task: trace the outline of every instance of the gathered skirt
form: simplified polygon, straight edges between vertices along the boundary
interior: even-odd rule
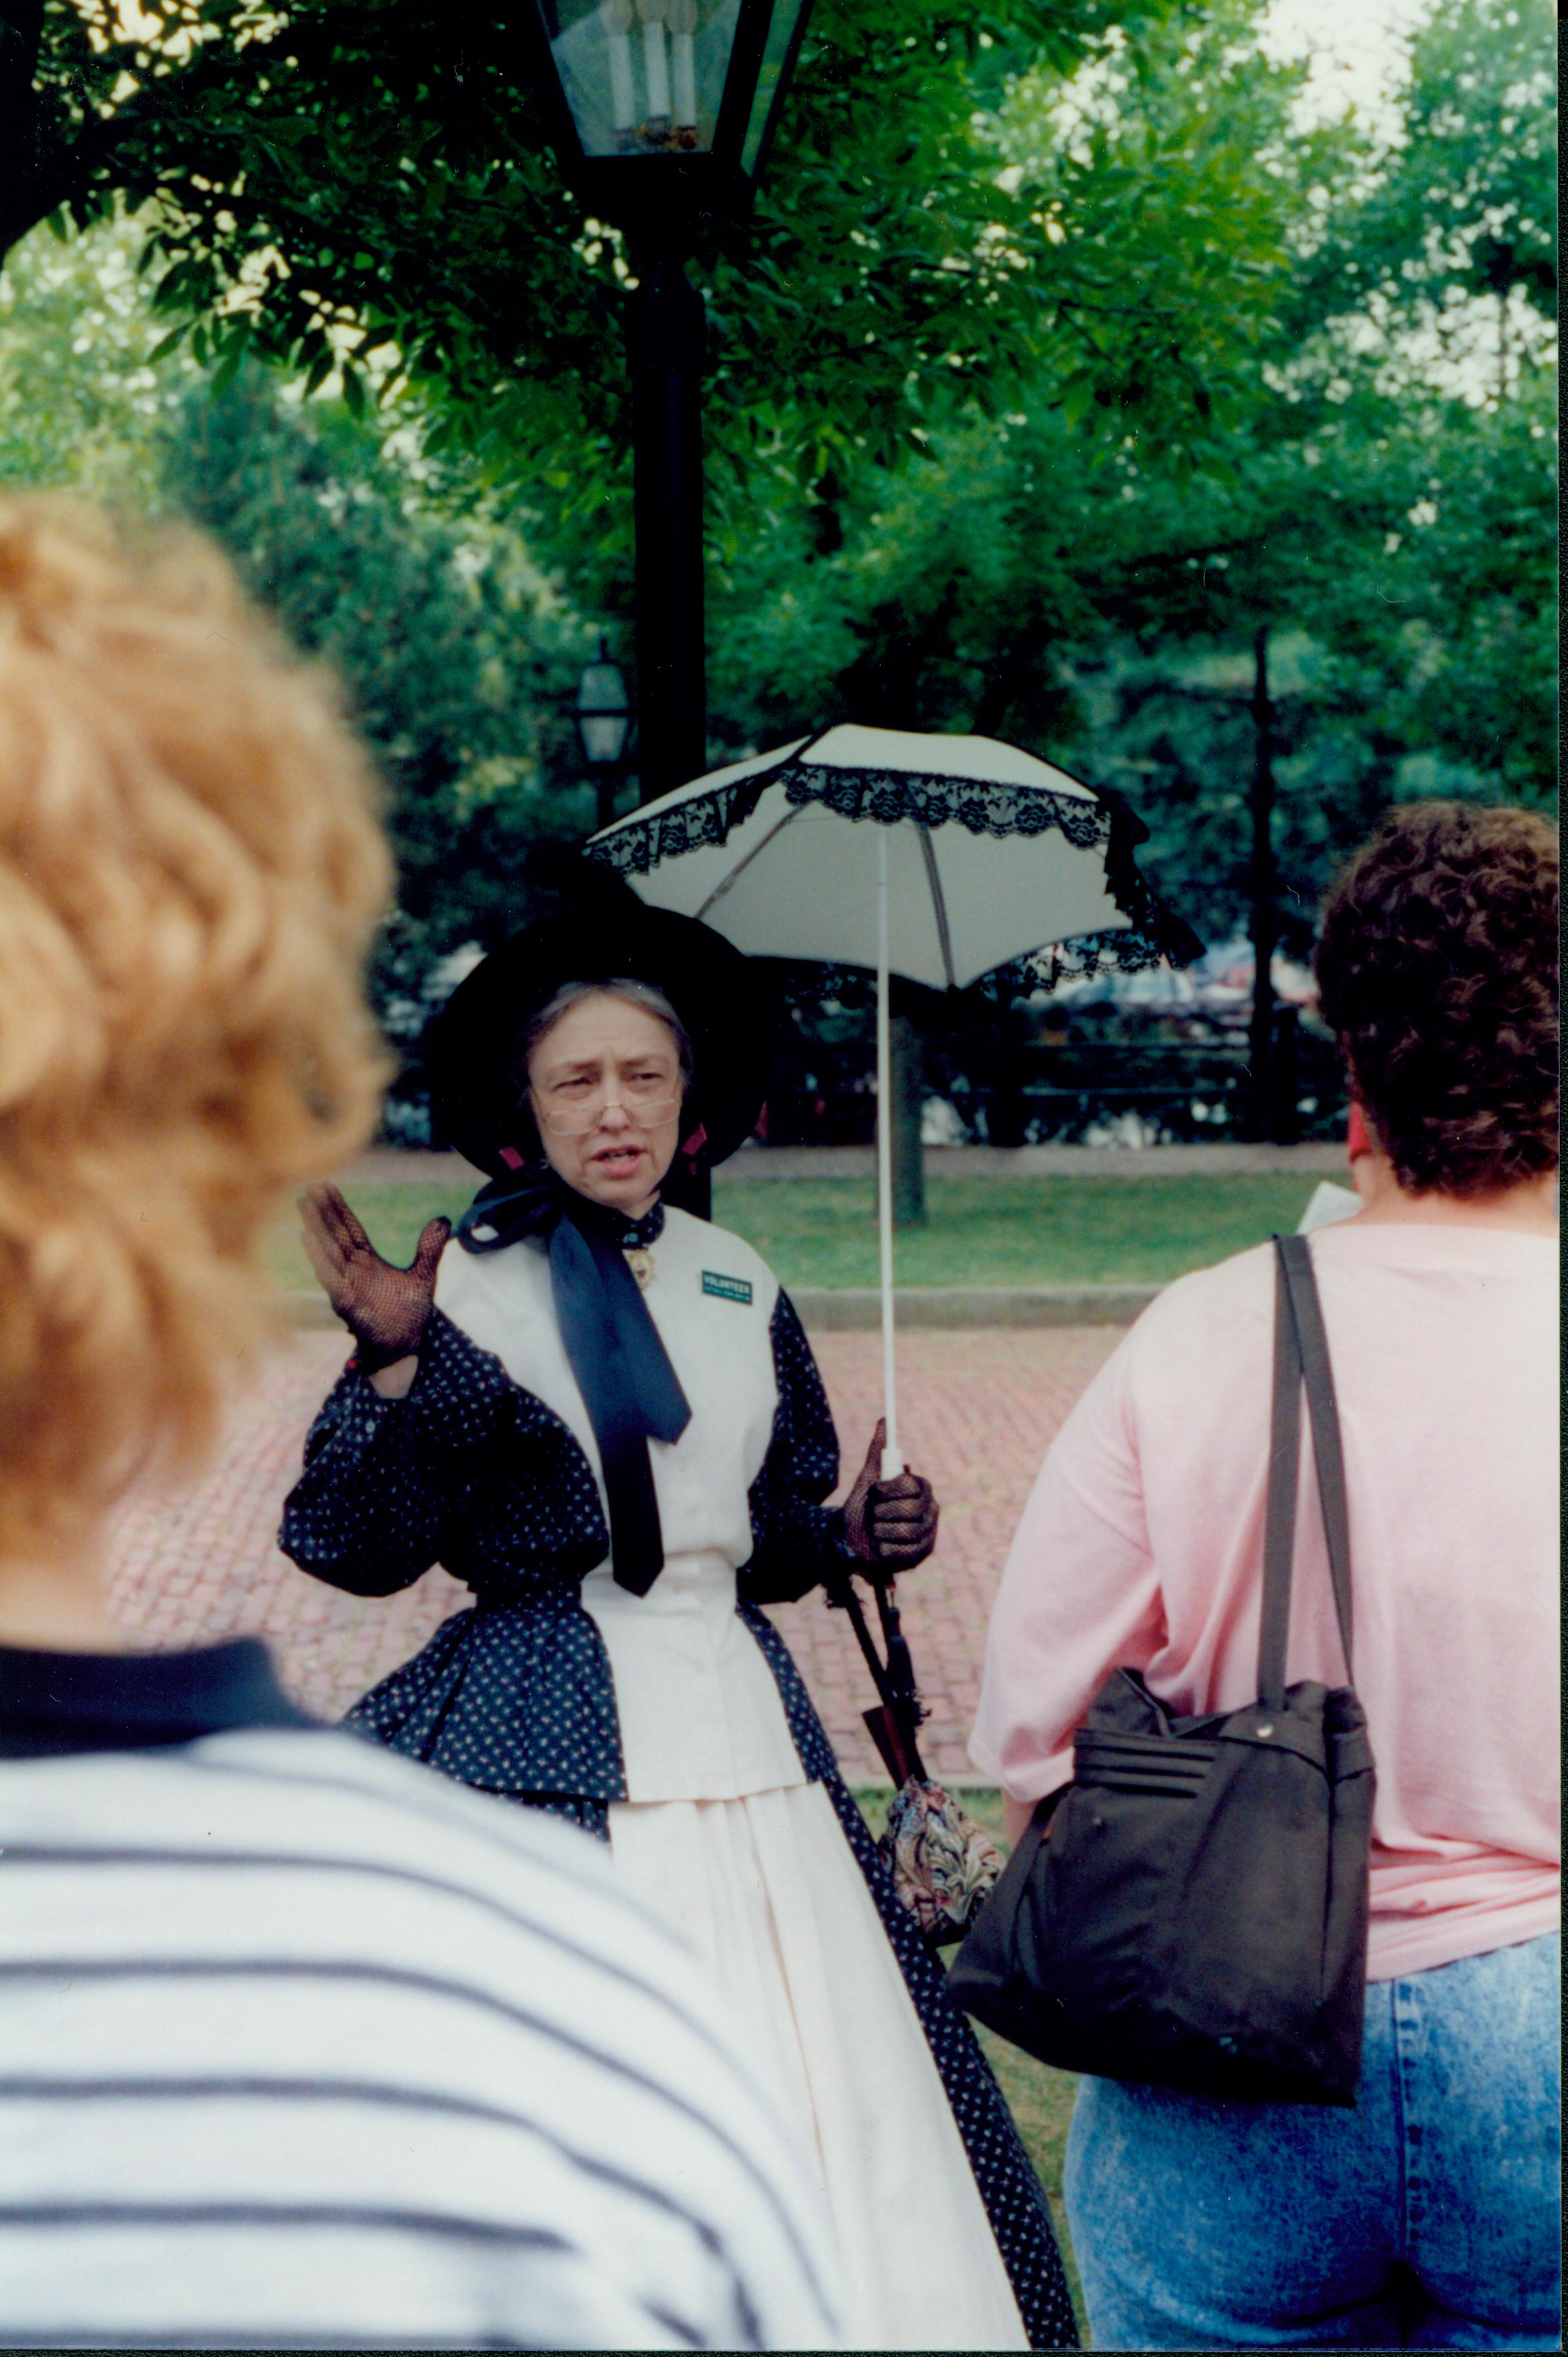
[[[615,1803],[607,1812],[613,1857],[628,1887],[682,1932],[716,1972],[788,2104],[834,2223],[846,2287],[848,2346],[860,2350],[1025,2350],[1028,2339],[957,2123],[899,1964],[823,1785],[812,1782],[758,1792],[739,1800]]]
[[[781,1637],[761,1611],[735,1600],[734,1570],[708,1561],[703,1580],[685,1579],[693,1609],[676,1610],[682,1559],[670,1557],[653,1594],[671,1583],[658,1610],[629,1616],[615,1598],[458,1612],[419,1654],[361,1699],[350,1719],[374,1738],[472,1784],[566,1816],[608,1841],[626,1881],[712,1964],[788,2104],[837,2227],[849,2293],[850,2346],[894,2350],[1061,2349],[1078,2345],[1066,2278],[1038,2180],[972,2033],[892,1885]],[[721,1568],[726,1591],[722,1615],[703,1604]]]

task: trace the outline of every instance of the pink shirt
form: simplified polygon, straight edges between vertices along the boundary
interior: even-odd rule
[[[1371,1876],[1370,1976],[1399,1977],[1555,1929],[1559,1890],[1556,1246],[1544,1237],[1459,1226],[1366,1225],[1355,1219],[1315,1232],[1312,1246],[1337,1392],[1348,1488],[1357,1688],[1368,1714],[1378,1778]],[[1071,1777],[1071,1733],[1112,1667],[1137,1668],[1158,1696],[1181,1714],[1239,1707],[1255,1695],[1274,1283],[1272,1246],[1175,1282],[1146,1311],[1083,1394],[1052,1446],[1020,1522],[993,1611],[971,1758],[1017,1800],[1036,1800]],[[1344,1674],[1310,1458],[1304,1445],[1288,1674],[1342,1684]]]

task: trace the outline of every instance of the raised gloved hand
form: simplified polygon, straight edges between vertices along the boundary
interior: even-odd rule
[[[391,1264],[376,1252],[360,1222],[337,1188],[325,1183],[311,1189],[298,1199],[306,1252],[333,1308],[357,1339],[360,1370],[368,1374],[416,1352],[433,1308],[437,1265],[452,1227],[446,1218],[432,1219],[422,1231],[412,1264],[405,1269]]]
[[[844,1505],[845,1540],[851,1553],[865,1566],[892,1573],[916,1566],[932,1554],[940,1512],[930,1484],[909,1470],[884,1481],[879,1475],[886,1438],[886,1420],[879,1420],[867,1457]]]

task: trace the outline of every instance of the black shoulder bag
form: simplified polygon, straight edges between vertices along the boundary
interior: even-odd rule
[[[1009,2040],[1060,2068],[1211,2095],[1353,2106],[1360,2067],[1374,1771],[1364,1715],[1351,1685],[1284,1684],[1304,1380],[1308,1401],[1319,1495],[1348,1674],[1351,1664],[1351,1591],[1344,1471],[1326,1342],[1305,1239],[1278,1237],[1272,1431],[1256,1704],[1226,1714],[1173,1717],[1133,1671],[1112,1672],[1075,1738],[1074,1781],[1041,1805],[950,1969],[950,1986],[959,2004]]]

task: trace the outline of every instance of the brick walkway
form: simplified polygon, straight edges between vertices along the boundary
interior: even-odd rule
[[[335,1718],[365,1689],[419,1648],[441,1620],[467,1601],[467,1590],[438,1570],[392,1599],[348,1598],[300,1574],[273,1545],[282,1500],[296,1471],[303,1432],[345,1356],[340,1334],[299,1331],[277,1352],[231,1422],[227,1441],[208,1479],[184,1496],[139,1495],[121,1510],[111,1542],[113,1609],[151,1647],[183,1645],[238,1632],[259,1632],[272,1642],[285,1684],[307,1709]],[[1110,1328],[983,1332],[908,1332],[900,1339],[900,1424],[906,1450],[935,1483],[944,1510],[937,1555],[900,1587],[901,1612],[931,1717],[923,1737],[928,1767],[939,1775],[967,1772],[963,1741],[975,1695],[988,1605],[1010,1535],[1047,1443],[1082,1387],[1120,1339]],[[846,1623],[817,1597],[776,1613],[847,1772],[854,1781],[876,1781],[881,1771],[858,1715],[875,1697]],[[858,1466],[880,1405],[879,1338],[848,1331],[813,1338],[843,1437],[846,1476]]]

